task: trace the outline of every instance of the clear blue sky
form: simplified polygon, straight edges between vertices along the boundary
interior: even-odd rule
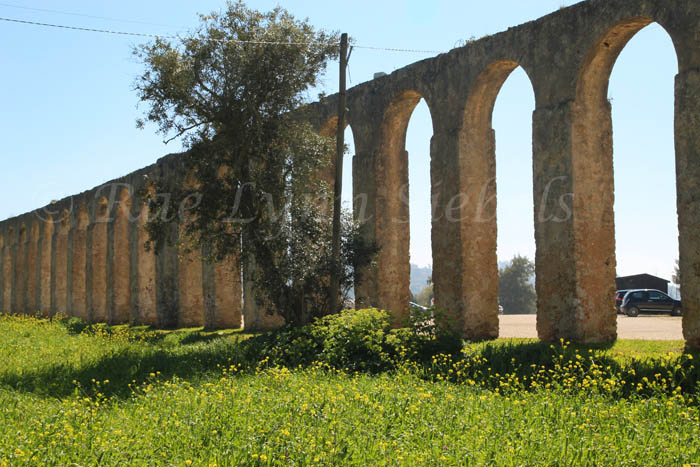
[[[177,141],[165,146],[152,127],[137,131],[134,121],[141,114],[131,85],[143,68],[131,57],[131,48],[139,39],[45,28],[0,22],[0,61],[4,73],[0,75],[2,146],[0,150],[0,219],[20,214],[148,165],[162,155],[182,149]],[[654,24],[640,32],[624,50],[612,74],[610,93],[613,102],[618,270],[621,275],[646,272],[669,278],[678,255],[673,142],[673,79],[677,71],[676,57],[668,34]],[[557,0],[498,0],[493,2],[459,1],[358,1],[342,4],[335,2],[288,0],[283,5],[297,17],[307,17],[317,27],[347,32],[361,45],[447,51],[461,40],[496,33],[576,2]],[[512,74],[499,94],[494,114],[497,145],[499,260],[505,260],[518,253],[534,258],[532,190],[531,119],[535,99],[527,76],[519,69]],[[221,8],[221,0],[164,0],[104,2],[81,0],[4,0],[0,2],[0,16],[42,22],[147,33],[170,34],[195,27],[198,14]],[[432,132],[428,108],[422,102],[412,116],[407,137],[411,192],[411,259],[418,265],[430,264],[429,142]],[[370,79],[375,71],[389,72],[431,55],[354,50],[350,64],[350,86]],[[337,64],[332,64],[324,88],[328,94],[336,92]],[[276,6],[277,1],[249,1],[248,6],[265,10]],[[111,18],[105,19],[32,10],[27,8],[55,10]],[[349,193],[350,156],[345,157],[345,193]]]

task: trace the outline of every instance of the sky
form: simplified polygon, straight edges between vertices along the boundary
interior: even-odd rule
[[[182,150],[178,141],[165,145],[153,126],[138,131],[134,122],[146,109],[133,90],[134,79],[144,70],[131,53],[132,47],[148,39],[47,28],[0,21],[0,109],[0,219],[9,218],[83,191],[153,163],[161,156]],[[670,38],[661,27],[652,24],[637,34],[623,51],[611,75],[609,94],[613,107],[616,231],[618,275],[648,272],[669,279],[678,254],[673,137],[673,81],[678,65]],[[312,0],[288,0],[281,4],[298,18],[306,18],[318,28],[348,32],[358,45],[439,51],[446,51],[472,37],[482,37],[540,17],[576,1],[549,0],[439,1],[357,1],[345,4]],[[531,123],[535,95],[523,69],[516,69],[505,83],[497,99],[492,122],[495,130],[498,196],[498,257],[504,261],[519,253],[534,259],[535,247],[533,225]],[[195,28],[199,14],[223,8],[224,0],[164,0],[105,2],[70,0],[0,0],[0,18],[151,34],[174,34]],[[409,159],[411,262],[421,266],[432,265],[430,234],[429,142],[432,132],[430,113],[422,101],[411,116],[406,143]],[[349,66],[349,87],[371,79],[375,72],[390,72],[434,54],[392,52],[354,49]],[[352,137],[349,128],[346,132],[349,151],[344,164],[344,198],[350,200]],[[337,63],[331,64],[320,90],[330,94],[337,92]],[[261,10],[272,9],[278,1],[249,1],[247,6]]]

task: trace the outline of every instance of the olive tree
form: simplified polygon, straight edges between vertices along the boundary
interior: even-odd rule
[[[150,196],[152,209],[180,209],[180,248],[202,248],[213,261],[232,256],[242,259],[245,280],[255,281],[260,294],[254,298],[282,315],[289,323],[299,323],[334,310],[327,310],[327,275],[330,268],[330,187],[319,174],[330,168],[334,143],[316,133],[304,116],[310,90],[316,86],[329,61],[338,57],[338,34],[315,29],[306,20],[300,21],[280,7],[265,13],[250,9],[241,2],[228,2],[222,11],[202,16],[198,30],[178,40],[157,39],[133,50],[146,69],[134,84],[139,97],[149,107],[137,124],[154,123],[167,140],[181,139],[187,151],[182,155],[186,180],[174,187],[165,180],[154,180],[151,187],[170,193],[165,207],[163,197]],[[352,285],[352,264],[371,260],[372,248],[362,244],[351,221],[344,219],[342,266],[344,291]],[[168,216],[151,216],[146,227],[157,248],[173,233]]]

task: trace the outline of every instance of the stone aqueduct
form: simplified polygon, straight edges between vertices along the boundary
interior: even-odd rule
[[[533,84],[536,102],[533,118],[533,162],[536,252],[537,326],[540,339],[566,338],[581,342],[611,341],[616,338],[616,316],[612,304],[616,264],[614,227],[611,107],[607,99],[608,78],[618,55],[635,33],[654,21],[665,29],[675,45],[679,68],[675,83],[675,135],[680,263],[684,307],[683,330],[688,346],[700,349],[700,2],[693,0],[590,0],[404,68],[348,90],[348,122],[354,135],[353,190],[356,217],[362,212],[362,233],[381,247],[376,266],[358,272],[357,305],[387,308],[397,318],[405,313],[409,297],[409,232],[393,221],[409,216],[398,192],[408,182],[407,155],[404,145],[409,116],[422,97],[429,104],[433,125],[430,167],[433,205],[437,207],[431,228],[436,305],[454,316],[465,337],[486,338],[498,336],[495,204],[482,201],[495,195],[495,152],[491,116],[498,91],[513,69],[522,66]],[[197,254],[182,259],[173,245],[155,254],[142,248],[147,207],[133,193],[144,185],[146,177],[163,176],[172,183],[183,182],[180,157],[170,154],[149,167],[79,195],[0,223],[0,309],[7,313],[63,313],[95,321],[147,323],[163,327],[196,325],[256,328],[274,327],[280,321],[240,297],[256,293],[254,283],[242,283],[232,264],[207,264]],[[337,95],[312,105],[318,130],[335,134]]]

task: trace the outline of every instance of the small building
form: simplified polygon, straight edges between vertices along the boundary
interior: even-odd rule
[[[620,277],[616,277],[616,290],[629,289],[656,289],[666,293],[668,292],[668,288],[670,281],[646,273],[642,274]]]

